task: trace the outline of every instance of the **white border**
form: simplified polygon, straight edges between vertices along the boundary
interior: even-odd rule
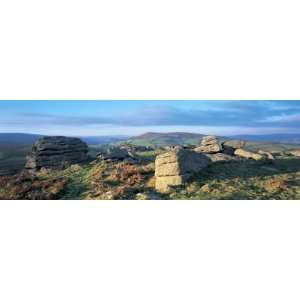
[[[300,99],[299,76],[300,65],[299,14],[299,1],[293,0],[278,1],[264,0],[192,1],[161,0],[145,1],[138,0],[82,1],[60,0],[45,1],[35,0],[2,0],[0,4],[0,99],[241,99]],[[250,201],[246,202],[228,201],[113,202],[41,201],[10,202],[0,201],[0,298],[5,300],[78,299],[176,299],[259,299],[299,299],[299,226],[299,202],[267,201]]]

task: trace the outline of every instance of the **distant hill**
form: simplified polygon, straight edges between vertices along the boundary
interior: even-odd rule
[[[136,145],[151,146],[159,146],[157,147],[163,146],[183,144],[199,145],[200,141],[204,135],[202,134],[192,133],[180,132],[158,133],[154,132],[150,132],[141,135],[130,138],[125,142],[128,142]]]
[[[34,134],[20,133],[0,133],[0,144],[7,144],[11,145],[20,144],[25,145],[32,144],[39,138],[43,136],[43,135]]]
[[[230,138],[236,139],[240,139],[249,141],[268,142],[276,143],[293,144],[300,144],[300,134],[270,134],[266,135],[240,135],[230,136]]]
[[[45,136],[43,135],[36,134],[20,133],[0,133],[0,145],[15,145],[19,144],[26,145],[32,145],[35,141],[41,137]],[[82,137],[78,137],[88,144],[93,144],[91,145],[109,143],[120,141],[129,138],[126,136],[86,136]]]

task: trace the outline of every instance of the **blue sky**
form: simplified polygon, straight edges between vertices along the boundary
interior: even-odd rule
[[[179,101],[71,101],[43,101],[0,101],[0,110],[1,114],[0,125],[0,132],[19,132],[74,136],[91,135],[135,135],[151,131],[162,132],[181,131],[223,135],[248,134],[295,133],[300,133],[300,101]]]

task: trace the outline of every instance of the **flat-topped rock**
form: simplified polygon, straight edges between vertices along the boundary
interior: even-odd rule
[[[78,138],[74,138],[61,136],[49,136],[47,137],[43,137],[37,140],[33,145],[31,154],[26,157],[26,163],[25,168],[31,170],[38,170],[42,168],[61,168],[69,165],[83,162],[87,160],[88,158],[87,154],[88,150],[87,144],[82,141]]]

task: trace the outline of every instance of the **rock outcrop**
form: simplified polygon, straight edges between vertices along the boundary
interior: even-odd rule
[[[231,141],[226,141],[222,143],[223,151],[224,153],[229,155],[233,155],[235,150],[237,149],[244,148],[246,144],[246,142],[241,140],[229,140]]]
[[[194,152],[194,151],[179,148],[174,150],[161,154],[156,157],[155,164],[155,176],[156,180],[155,185],[157,191],[163,192],[167,192],[170,186],[175,186],[180,185],[184,183],[191,177],[193,173],[199,171],[208,165],[209,159],[203,154]]]
[[[220,145],[218,140],[216,136],[206,136],[202,138],[200,146],[194,149],[194,151],[202,153],[211,153],[209,154],[217,153],[222,151],[222,146]]]
[[[257,160],[262,160],[266,159],[266,156],[261,154],[256,153],[242,149],[237,149],[234,151],[234,155],[239,156],[243,158]]]
[[[69,165],[83,162],[87,160],[88,158],[87,154],[88,150],[87,144],[83,142],[78,138],[73,138],[61,136],[51,136],[47,137],[43,137],[37,140],[33,146],[31,154],[26,157],[27,161],[25,167],[26,169],[34,171],[39,170],[42,168],[49,168],[51,169],[62,168]]]

